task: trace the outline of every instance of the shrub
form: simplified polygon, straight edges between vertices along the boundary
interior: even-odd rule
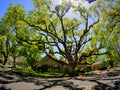
[[[47,77],[63,77],[65,75],[63,73],[59,73],[51,72],[42,72],[44,73],[40,72],[36,72],[29,68],[13,68],[11,71],[17,74],[27,76],[34,76]]]
[[[81,73],[89,72],[90,70],[90,69],[86,67],[87,68],[82,68],[78,71]]]

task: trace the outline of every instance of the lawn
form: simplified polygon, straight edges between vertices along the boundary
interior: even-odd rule
[[[62,77],[67,76],[63,73],[51,72],[38,72],[31,70],[33,69],[27,68],[14,68],[10,70],[12,71],[10,72],[15,73],[19,75],[28,76],[44,77]]]

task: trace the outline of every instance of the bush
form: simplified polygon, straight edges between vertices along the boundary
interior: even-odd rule
[[[84,75],[94,75],[97,74],[91,71],[89,72],[85,72]]]
[[[90,70],[90,68],[82,68],[78,71],[81,73],[89,72]]]
[[[16,65],[20,67],[26,67],[27,65],[26,58],[24,57],[20,57],[22,58],[18,57],[16,60]]]
[[[11,71],[17,74],[22,75],[31,75],[35,73],[32,69],[28,68],[13,68]]]
[[[74,71],[77,72],[79,72],[79,68],[77,66]]]
[[[13,68],[11,71],[17,74],[27,76],[34,76],[47,77],[63,77],[65,75],[63,73],[59,73],[51,72],[42,72],[44,73],[40,72],[36,72],[29,68]]]

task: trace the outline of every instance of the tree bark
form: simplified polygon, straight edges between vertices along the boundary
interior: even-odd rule
[[[4,55],[4,60],[3,65],[6,65],[8,57],[7,55]]]
[[[8,48],[9,42],[9,38],[7,36],[6,39],[5,45],[6,49],[4,53],[3,51],[4,59],[3,65],[6,65],[9,53]]]
[[[78,65],[74,62],[72,62],[69,64],[70,68],[70,71],[68,72],[73,73],[75,72],[76,65]]]
[[[16,65],[16,57],[14,57],[13,66],[15,69]]]

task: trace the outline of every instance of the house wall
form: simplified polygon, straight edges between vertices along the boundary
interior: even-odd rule
[[[101,68],[101,62],[97,62],[99,63],[95,63],[91,65],[91,70],[97,70]]]

